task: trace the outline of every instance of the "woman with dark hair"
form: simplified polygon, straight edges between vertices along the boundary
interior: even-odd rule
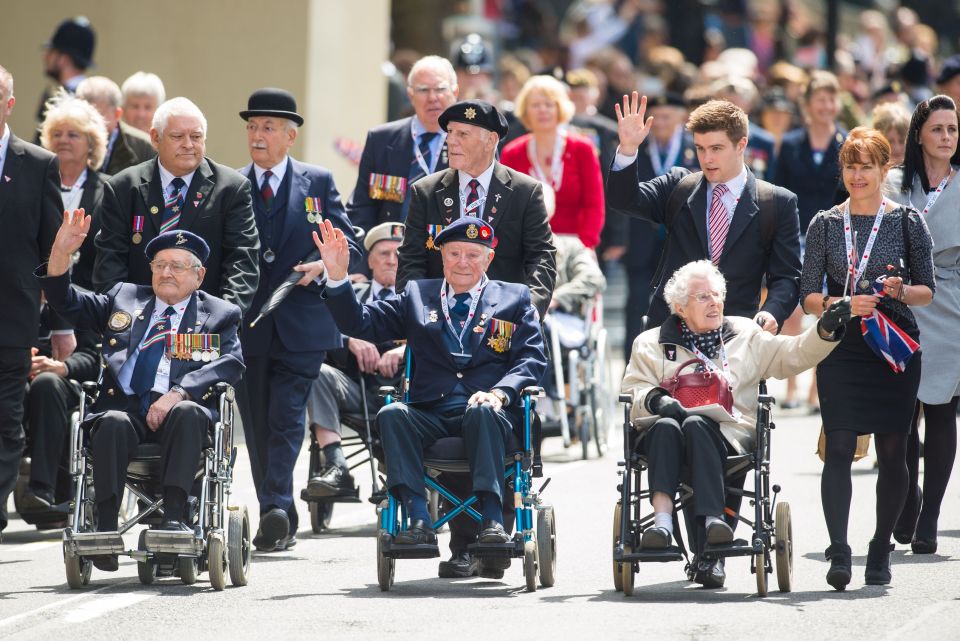
[[[869,127],[854,128],[839,153],[844,185],[851,196],[841,204],[817,214],[809,226],[801,282],[801,299],[805,312],[820,316],[838,297],[850,295],[853,318],[847,325],[842,343],[816,368],[825,437],[825,461],[821,482],[821,497],[830,543],[824,554],[831,564],[825,580],[837,590],[843,590],[852,578],[851,555],[847,532],[852,492],[851,467],[859,435],[874,433],[879,467],[876,489],[876,524],[866,557],[865,582],[869,585],[890,584],[890,538],[907,495],[906,447],[921,373],[920,353],[912,353],[920,336],[911,308],[928,305],[933,297],[934,283],[930,236],[919,213],[883,197],[882,189],[889,169],[890,147],[883,135]],[[881,328],[901,340],[884,344]],[[905,269],[895,270],[889,267],[903,264]],[[828,294],[822,293],[825,275]]]
[[[960,324],[960,219],[957,215],[960,204],[960,182],[957,178],[960,161],[958,149],[958,113],[955,101],[944,95],[938,95],[919,103],[913,114],[907,135],[904,166],[891,171],[887,179],[888,189],[893,198],[920,211],[935,241],[933,251],[937,296],[929,307],[916,310],[915,316],[921,333],[924,362],[912,428],[908,441],[907,462],[910,475],[907,501],[893,533],[899,543],[910,543],[914,554],[931,554],[937,551],[937,524],[941,505],[954,463],[957,444],[957,409],[960,392],[960,348],[955,339],[956,329]],[[923,492],[918,485],[919,449],[918,424],[921,412],[925,422]]]

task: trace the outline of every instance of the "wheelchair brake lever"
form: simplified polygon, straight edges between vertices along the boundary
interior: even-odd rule
[[[549,485],[552,479],[552,477],[548,477],[543,483],[539,489],[538,491],[538,495],[543,493],[548,485]]]

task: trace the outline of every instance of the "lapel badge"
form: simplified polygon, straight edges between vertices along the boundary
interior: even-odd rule
[[[428,322],[433,323],[438,322],[439,318],[438,319],[438,314],[436,310],[430,309],[432,310],[428,310]]]
[[[156,206],[152,206],[150,209],[150,213],[152,214],[156,214],[159,213],[159,208]]]
[[[123,331],[129,328],[132,322],[132,316],[128,313],[124,311],[115,311],[110,317],[108,323],[109,329],[115,332]]]
[[[11,180],[10,176],[4,175],[4,178],[5,182],[10,182]]]
[[[449,225],[452,221],[452,218],[445,218],[445,220]]]
[[[196,197],[199,201],[200,200],[204,197],[203,196],[202,192],[197,192]]]
[[[200,200],[196,200],[192,202],[194,203],[193,204],[196,209],[199,205]]]
[[[494,195],[494,198],[497,203],[501,199],[501,195],[502,194],[498,193]]]
[[[452,207],[454,203],[453,199],[449,197],[446,197],[443,202],[444,206],[448,207]]]

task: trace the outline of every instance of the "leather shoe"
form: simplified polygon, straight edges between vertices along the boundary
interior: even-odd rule
[[[485,558],[480,560],[478,573],[481,578],[494,579],[498,580],[503,578],[505,570],[509,568],[511,563],[511,559],[504,557],[494,557],[490,558]]]
[[[20,501],[20,507],[22,512],[41,512],[50,509],[53,504],[53,497],[27,490],[22,497]]]
[[[734,533],[731,527],[724,520],[716,520],[706,527],[706,541],[708,545],[723,545],[733,543]]]
[[[258,551],[267,552],[275,551],[280,540],[288,535],[290,527],[289,518],[286,512],[279,508],[272,508],[261,516],[258,531],[253,541],[254,545]]]
[[[510,537],[505,530],[502,524],[494,520],[487,519],[483,521],[478,539],[478,543],[483,544],[503,544],[510,542]]]
[[[429,522],[421,519],[411,520],[408,528],[400,532],[394,537],[394,545],[437,545],[437,536],[435,531]]]
[[[453,552],[449,560],[439,562],[438,573],[439,578],[466,578],[478,575],[479,563],[466,549]]]
[[[693,579],[695,583],[702,585],[706,588],[722,588],[725,582],[725,572],[723,559],[718,559],[711,561],[701,560],[697,562],[696,569]]]
[[[308,482],[307,487],[308,494],[315,497],[325,498],[343,496],[352,496],[356,494],[356,487],[352,475],[347,471],[337,466],[332,466],[311,477]]]
[[[640,547],[644,550],[649,550],[666,549],[670,547],[671,541],[671,532],[665,528],[653,526],[645,529],[642,534]]]
[[[107,555],[96,555],[87,557],[98,570],[109,572],[116,572],[119,568],[118,555]]]

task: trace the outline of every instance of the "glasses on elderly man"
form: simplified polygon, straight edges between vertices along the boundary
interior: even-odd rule
[[[419,85],[411,88],[417,96],[426,96],[431,94],[438,95],[444,95],[451,91],[451,87],[448,85],[440,85],[433,87]]]
[[[700,292],[692,293],[688,296],[700,304],[704,304],[712,300],[723,301],[723,296],[721,293],[713,291],[702,291]]]
[[[153,273],[162,273],[169,268],[172,274],[179,276],[192,269],[198,269],[200,265],[192,264],[187,264],[179,262],[156,261],[156,260],[149,263]]]

